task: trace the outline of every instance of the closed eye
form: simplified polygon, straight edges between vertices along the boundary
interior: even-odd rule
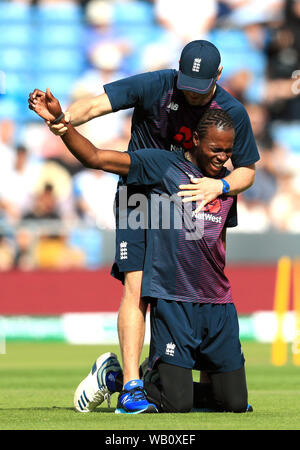
[[[226,154],[232,153],[232,148],[225,149],[219,148],[210,148],[210,150],[214,153],[223,153],[221,152],[228,153]]]

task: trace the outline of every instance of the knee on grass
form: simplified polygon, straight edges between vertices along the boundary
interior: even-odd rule
[[[192,399],[187,398],[185,395],[181,396],[179,392],[179,395],[173,397],[171,400],[167,398],[162,394],[162,408],[163,412],[174,413],[185,413],[190,412],[193,406],[193,402]]]
[[[248,405],[247,400],[244,399],[240,397],[233,397],[229,399],[228,399],[221,404],[220,405],[220,410],[226,412],[240,413],[244,413],[247,411],[247,407]]]

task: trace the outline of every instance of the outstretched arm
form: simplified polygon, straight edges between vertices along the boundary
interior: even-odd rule
[[[66,133],[61,138],[69,150],[85,167],[93,169],[99,169],[124,176],[128,176],[131,160],[129,154],[122,152],[110,150],[103,150],[96,147],[87,139],[83,136],[69,123],[64,122],[67,129]],[[37,97],[35,103],[30,95],[29,98],[29,108],[36,112],[44,120],[52,122],[62,115],[62,110],[59,102],[52,94],[48,88],[47,89],[45,95]],[[64,121],[63,117],[60,121]]]
[[[100,117],[107,114],[111,113],[112,109],[110,101],[106,93],[100,94],[102,95],[77,100],[69,106],[65,114],[65,120],[53,125],[47,120],[47,124],[49,128],[54,134],[62,136],[67,130],[66,124],[69,123],[76,127],[89,121],[96,117]],[[41,103],[45,98],[46,93],[40,90],[36,89],[29,95],[30,105],[34,106],[38,109]],[[37,114],[38,110],[36,110]]]

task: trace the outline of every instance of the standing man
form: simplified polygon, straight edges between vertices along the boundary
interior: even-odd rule
[[[132,120],[132,132],[128,152],[143,148],[175,150],[181,149],[187,151],[193,147],[192,132],[207,109],[222,109],[228,112],[233,121],[235,130],[235,141],[231,160],[235,169],[222,180],[207,177],[191,179],[191,184],[182,184],[179,195],[185,197],[183,201],[198,201],[197,213],[207,204],[223,194],[235,195],[247,189],[253,184],[255,176],[255,163],[260,159],[253,135],[249,118],[244,107],[217,83],[221,76],[222,70],[220,53],[212,43],[202,40],[189,42],[182,51],[179,64],[179,70],[163,70],[134,76],[105,85],[105,93],[89,100],[80,100],[71,105],[65,116],[66,120],[77,126],[90,120],[123,109],[134,108]],[[119,211],[117,206],[116,215],[117,222],[116,237],[116,256],[112,274],[124,283],[124,294],[118,317],[118,330],[124,370],[124,385],[136,387],[136,382],[139,378],[139,361],[144,340],[146,304],[141,298],[141,290],[145,253],[146,238],[144,229],[120,229],[118,220],[123,218],[123,211]],[[45,103],[45,93],[36,89],[30,96],[30,107],[38,113],[44,110]],[[51,130],[56,134],[63,135],[67,130],[66,122],[58,117],[52,124],[48,122]],[[128,196],[141,191],[140,187],[128,187]],[[121,249],[122,242],[127,242],[126,260]],[[118,189],[122,190],[122,180]],[[131,211],[127,207],[127,215]]]

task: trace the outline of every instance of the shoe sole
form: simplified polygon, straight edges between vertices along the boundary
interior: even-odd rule
[[[89,374],[79,385],[76,390],[74,396],[74,406],[77,412],[84,413],[90,412],[93,410],[91,409],[86,408],[86,405],[89,401],[85,393],[84,387],[86,383],[86,381],[90,378]]]
[[[107,358],[112,357],[118,357],[113,353],[108,352],[98,357],[93,365],[91,370],[88,375],[84,378],[78,386],[74,394],[74,398],[73,403],[74,403],[74,407],[78,412],[82,413],[86,413],[94,411],[98,405],[91,409],[87,408],[86,405],[89,401],[85,393],[84,387],[87,381],[90,377],[94,376],[94,374]],[[96,365],[96,368],[93,372],[93,370]]]
[[[137,414],[155,413],[158,413],[158,411],[155,407],[151,405],[152,406],[148,406],[146,409],[137,411],[129,412],[122,408],[118,408],[115,410],[115,414],[132,414],[130,415]]]

